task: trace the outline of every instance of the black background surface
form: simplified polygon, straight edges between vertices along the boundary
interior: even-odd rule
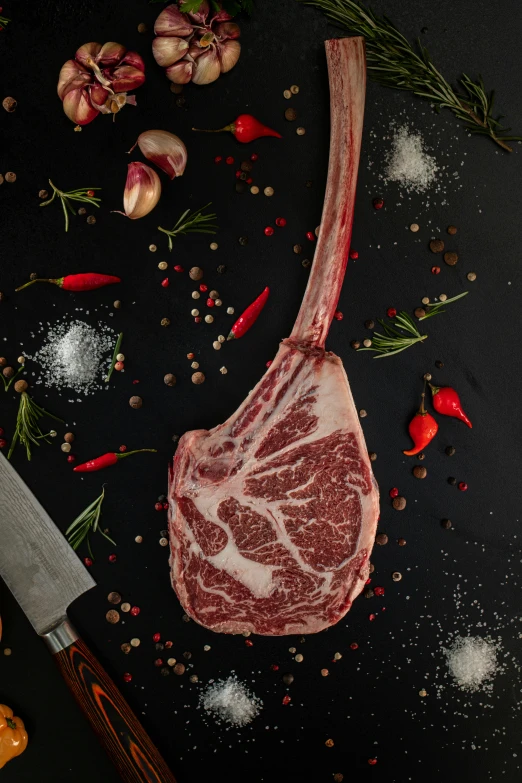
[[[369,411],[363,422],[368,448],[379,453],[374,468],[382,493],[381,529],[391,541],[374,552],[374,583],[386,587],[385,599],[359,600],[339,625],[300,644],[298,638],[255,638],[248,648],[243,637],[218,636],[182,619],[183,612],[169,584],[168,550],[157,545],[167,515],[153,511],[157,495],[165,491],[173,434],[218,424],[231,414],[261,376],[280,339],[290,332],[309,275],[291,249],[306,234],[319,223],[328,161],[328,92],[323,40],[341,34],[318,13],[289,0],[259,3],[251,20],[241,20],[243,51],[237,68],[211,86],[185,89],[188,109],[180,109],[150,51],[152,35],[136,32],[139,21],[151,25],[162,7],[137,0],[46,2],[5,5],[12,22],[0,36],[0,96],[13,95],[19,103],[15,114],[0,113],[0,171],[15,170],[17,182],[0,186],[1,264],[1,351],[12,360],[42,342],[29,336],[39,323],[75,316],[94,323],[99,319],[125,334],[126,374],[115,374],[110,388],[75,404],[53,389],[33,388],[36,400],[65,419],[76,436],[74,451],[82,460],[119,447],[156,446],[160,454],[138,456],[101,475],[73,476],[57,441],[36,451],[30,465],[19,450],[13,463],[62,529],[108,484],[103,517],[118,542],[116,564],[107,562],[113,548],[98,536],[92,573],[99,586],[75,604],[70,615],[119,685],[182,783],[216,779],[259,782],[330,781],[336,771],[356,779],[396,781],[520,781],[519,677],[511,658],[490,695],[463,696],[443,677],[445,664],[439,648],[455,631],[499,635],[511,656],[519,655],[517,618],[520,611],[518,513],[520,438],[519,412],[520,151],[505,155],[487,140],[469,138],[446,113],[437,116],[410,96],[369,85],[353,242],[360,260],[350,262],[340,304],[345,320],[333,324],[327,346],[343,358],[358,408]],[[1,771],[4,782],[118,780],[115,773],[54,668],[53,661],[4,586],[0,592],[5,645],[14,652],[0,659],[0,699],[26,719],[31,741],[26,754]],[[519,78],[519,5],[512,0],[423,2],[376,2],[410,38],[420,34],[449,80],[464,71],[483,74],[515,129],[522,129]],[[136,92],[138,108],[126,107],[114,124],[105,116],[75,134],[55,95],[58,70],[82,42],[116,40],[143,54],[148,82]],[[109,212],[120,208],[129,149],[140,132],[153,126],[173,130],[188,143],[189,161],[184,178],[164,183],[162,200],[152,215],[136,223]],[[446,196],[401,198],[397,188],[379,186],[375,171],[388,121],[403,112],[446,159],[449,168],[438,175]],[[467,288],[470,295],[427,324],[428,342],[399,356],[379,361],[350,350],[349,340],[365,336],[364,319],[382,316],[389,305],[413,310],[422,296],[453,295]],[[438,383],[457,387],[475,429],[439,417],[440,435],[427,452],[428,479],[417,482],[400,450],[409,447],[406,425],[418,401],[421,375],[430,369]],[[227,730],[196,709],[201,688],[213,677],[228,676],[233,669],[265,703],[262,713],[246,730]],[[59,205],[39,209],[37,193],[51,177],[63,189],[99,185],[103,201],[94,227],[78,216],[65,235]],[[189,277],[170,272],[171,286],[163,290],[158,261],[205,269],[205,283],[218,289],[225,303],[212,326],[192,324]],[[182,211],[211,201],[219,214],[218,252],[210,252],[206,237],[180,238],[170,256],[157,225],[172,225]],[[122,276],[121,286],[76,296],[44,285],[14,296],[13,289],[33,272],[50,277],[93,269]],[[247,110],[284,133],[283,141],[267,139],[243,148],[230,136],[195,136],[190,127],[220,127]],[[215,353],[211,341],[230,327],[227,304],[241,311],[268,284],[272,292],[264,313],[248,337]],[[260,155],[254,171],[256,183],[275,187],[274,198],[234,193],[234,167],[213,165],[216,153],[242,160],[255,151]],[[460,230],[450,245],[460,253],[459,264],[432,277],[428,241],[453,222]],[[180,661],[185,650],[193,653],[186,676],[163,678],[155,666],[154,632],[175,643],[170,653]],[[105,619],[111,589],[141,608],[141,615],[110,627]],[[0,425],[11,435],[18,398],[2,392]],[[208,381],[194,387],[186,352],[194,350]],[[397,485],[409,501],[401,515],[391,509],[388,489]],[[292,704],[282,707],[284,671],[293,671]],[[262,230],[280,214],[289,222],[268,240]],[[126,657],[119,646],[136,635],[142,645]],[[463,494],[445,481],[450,474],[470,484]],[[282,114],[290,104],[298,110],[298,124],[286,123]],[[144,397],[143,409],[134,412],[127,403],[134,392]],[[302,89],[289,103],[281,95],[294,82]],[[387,208],[375,213],[371,197],[383,194]],[[162,384],[166,371],[178,376],[175,389]],[[298,665],[287,650],[294,645],[305,657]],[[439,520],[453,519],[452,531],[441,530]],[[412,220],[422,225],[418,235],[406,230]],[[443,451],[450,442],[458,451],[450,460]],[[404,573],[400,584],[390,580],[393,569]],[[223,278],[214,271],[219,263],[228,265]],[[306,126],[305,137],[295,135],[295,124]],[[241,234],[250,237],[246,248],[236,242]],[[122,310],[112,311],[113,299],[122,299]],[[167,330],[159,325],[165,315],[173,322]],[[471,269],[478,274],[475,284],[465,279]],[[121,681],[125,671],[133,673],[132,684]]]

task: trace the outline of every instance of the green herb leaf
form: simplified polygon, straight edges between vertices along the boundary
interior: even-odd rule
[[[89,196],[89,192],[100,190],[102,188],[82,188],[67,192],[64,192],[55,187],[51,180],[48,181],[53,190],[53,194],[51,198],[40,203],[41,208],[48,205],[58,196],[61,201],[65,219],[65,231],[68,232],[69,224],[69,212],[76,217],[76,211],[71,205],[70,201],[77,201],[90,204],[99,208],[99,203],[101,199],[93,195]]]
[[[191,213],[188,209],[182,214],[171,231],[158,226],[158,230],[168,235],[169,239],[168,244],[169,250],[172,250],[173,244],[172,239],[177,235],[189,233],[200,233],[215,234],[219,227],[213,222],[217,217],[215,213],[203,214],[205,209],[212,205],[209,203],[202,208]]]
[[[32,444],[39,446],[42,439],[49,444],[48,435],[42,432],[39,424],[39,420],[44,417],[49,417],[63,423],[61,419],[48,412],[35,403],[33,399],[24,390],[21,395],[14,436],[13,436],[8,454],[8,459],[10,459],[18,441],[26,448],[26,455],[29,462],[32,456],[31,452]]]
[[[82,543],[86,540],[89,553],[92,559],[94,559],[90,545],[89,536],[90,532],[99,532],[110,542],[114,545],[116,545],[115,541],[103,531],[99,527],[102,505],[105,493],[103,486],[102,492],[100,496],[81,512],[66,530],[65,535],[68,541],[74,550],[77,550]]]

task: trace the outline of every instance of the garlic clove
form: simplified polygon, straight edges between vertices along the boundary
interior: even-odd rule
[[[109,95],[108,90],[98,83],[95,83],[89,87],[89,91],[90,101],[94,108],[104,114],[111,113],[109,109],[104,105]]]
[[[161,194],[161,183],[158,174],[151,168],[145,164],[138,162],[133,162],[128,165],[127,178],[124,193],[124,214],[131,219],[138,219],[148,214],[157,204]]]
[[[175,4],[166,7],[159,15],[156,20],[154,27],[155,34],[159,36],[187,36],[193,33],[192,26],[185,15],[181,13]]]
[[[166,75],[171,82],[182,85],[191,82],[193,71],[193,62],[186,60],[181,60],[176,63],[165,70]]]
[[[74,58],[84,66],[92,68],[92,63],[102,48],[101,44],[95,42],[91,42],[81,46],[77,51]]]
[[[152,130],[142,133],[138,138],[137,143],[143,155],[167,174],[172,181],[177,176],[183,175],[187,161],[187,150],[183,142],[175,135],[169,132],[162,130]]]
[[[152,47],[153,55],[158,65],[162,67],[168,67],[184,57],[189,47],[188,42],[182,38],[178,37],[159,37],[153,40]]]
[[[73,60],[68,60],[62,67],[59,74],[57,89],[58,95],[62,101],[66,95],[70,90],[81,88],[87,83],[91,82],[91,74],[85,70],[77,63]]]
[[[126,52],[126,48],[121,44],[114,42],[108,42],[104,44],[96,57],[96,61],[106,66],[114,66],[119,64]]]
[[[134,67],[143,72],[145,71],[145,66],[144,62],[142,58],[138,53],[132,51],[128,51],[125,55],[121,61],[120,65],[130,65]]]
[[[241,49],[241,45],[238,41],[232,40],[228,40],[223,43],[218,45],[218,53],[221,66],[221,72],[225,73],[232,69],[236,64],[240,56]]]
[[[78,125],[85,125],[93,121],[99,112],[91,105],[87,91],[84,89],[71,90],[64,98],[63,103],[64,112],[71,121]]]
[[[238,25],[233,22],[228,21],[226,22],[222,22],[216,25],[215,30],[215,35],[221,40],[225,40],[229,39],[232,40],[236,39],[240,37],[240,29]]]
[[[220,59],[214,47],[203,51],[194,63],[194,72],[192,80],[195,84],[202,85],[208,84],[216,80],[219,76],[221,72],[221,66]]]
[[[119,67],[114,70],[111,81],[111,87],[114,92],[119,93],[135,89],[141,86],[145,81],[145,74],[141,71],[134,67],[129,65],[125,65]]]

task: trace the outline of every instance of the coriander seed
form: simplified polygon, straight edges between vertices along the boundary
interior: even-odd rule
[[[209,324],[213,322],[214,321],[214,317],[211,315],[209,314],[205,316],[205,322]]]
[[[137,396],[132,396],[129,401],[129,405],[134,409],[138,409],[142,407],[143,402],[141,397]]]
[[[198,369],[199,369],[199,362],[195,361],[194,360],[191,364],[191,368],[195,370]]]
[[[17,175],[13,172],[10,171],[5,173],[5,181],[9,183],[13,183],[17,180]]]
[[[294,84],[290,88],[290,92],[295,95],[296,94],[298,94],[300,90],[299,86]]]
[[[228,373],[228,371],[226,367],[224,366],[220,368],[220,373],[224,375]]]
[[[264,192],[263,190],[265,196],[270,197],[274,195],[274,191],[273,187],[269,186],[264,188]]]
[[[286,89],[283,93],[283,97],[286,99],[290,99],[292,96],[292,92],[291,94],[290,90]]]
[[[62,452],[67,453],[71,451],[71,444],[68,442],[64,442],[65,443],[62,443],[60,449],[61,447]]]
[[[254,195],[255,195],[259,194],[260,190],[258,186],[254,185],[253,184],[250,188],[250,192]]]
[[[468,281],[472,282],[475,281],[477,276],[475,272],[468,272],[466,276],[468,280]]]
[[[194,291],[193,291],[191,295],[193,299],[197,300],[198,299],[200,298],[200,292],[196,290]]]
[[[415,233],[419,231],[420,227],[417,223],[412,223],[409,228],[411,232]]]
[[[194,281],[198,281],[202,279],[204,275],[204,274],[203,270],[199,267],[192,267],[189,271],[189,277]]]
[[[218,243],[215,242],[211,242],[209,246],[212,251],[214,251],[218,249]]]
[[[222,345],[222,343],[218,341],[214,341],[212,344],[213,349],[216,350],[220,350]]]
[[[372,340],[368,338],[367,338],[363,340],[363,346],[367,348],[371,347],[372,343]]]
[[[170,324],[170,319],[165,317],[166,318],[161,319],[160,324],[163,327],[168,327]]]
[[[176,383],[176,379],[175,375],[171,373],[167,373],[164,377],[164,384],[170,387],[174,386]]]
[[[156,252],[157,250],[157,246],[154,244],[150,244],[149,247],[149,251],[152,252]]]
[[[158,263],[158,268],[163,271],[167,269],[168,268],[168,264],[166,261],[162,261]]]

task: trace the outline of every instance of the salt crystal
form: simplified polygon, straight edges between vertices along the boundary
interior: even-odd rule
[[[222,721],[237,726],[246,726],[257,716],[262,707],[262,701],[248,690],[246,686],[233,675],[224,680],[219,680],[210,684],[200,698],[200,702],[204,709],[215,716],[218,722]]]
[[[383,179],[387,183],[391,181],[396,182],[408,193],[414,192],[421,193],[426,191],[435,180],[436,173],[439,169],[435,158],[426,152],[424,142],[420,133],[410,130],[406,124],[394,129],[391,149],[386,158],[386,166]]]
[[[462,690],[471,691],[477,691],[488,681],[492,680],[497,670],[497,647],[493,641],[479,637],[465,637],[457,636],[449,649],[444,649],[449,670],[454,679]]]

